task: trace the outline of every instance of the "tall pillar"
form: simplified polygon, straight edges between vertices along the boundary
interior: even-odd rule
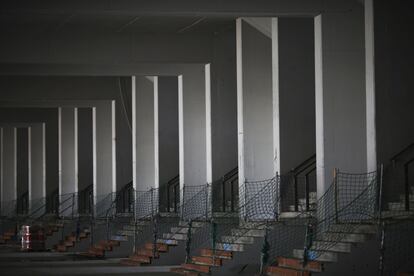
[[[77,146],[77,108],[67,107],[59,107],[59,155],[59,194],[62,195],[74,193],[78,192],[77,165],[77,157],[78,153]]]
[[[239,171],[239,205],[243,206],[251,201],[249,197],[260,189],[259,183],[250,184],[245,187],[245,182],[263,180],[273,178],[279,170],[279,134],[278,95],[279,91],[278,76],[278,62],[277,19],[266,18],[268,19],[249,21],[257,23],[257,28],[242,19],[237,19],[236,26],[237,60],[237,92],[238,114],[238,139]],[[272,198],[266,199],[261,198],[261,202],[267,202],[269,209],[274,202]],[[270,33],[265,31],[270,29]]]
[[[92,109],[93,147],[93,160],[94,164],[93,169],[93,187],[95,203],[97,203],[110,193],[116,192],[116,128],[115,124],[116,120],[115,113],[115,100],[111,101],[105,101],[98,103]]]
[[[71,213],[73,210],[77,210],[76,206],[77,196],[74,194],[78,192],[78,147],[77,135],[78,131],[77,126],[78,122],[77,117],[77,108],[69,107],[59,107],[58,110],[59,134],[59,192],[61,207],[60,205],[61,211],[65,210],[64,215]]]
[[[364,8],[356,1],[353,9],[343,13],[324,13],[315,17],[315,88],[316,110],[316,142],[317,164],[317,187],[318,197],[322,196],[332,182],[334,168],[349,172],[367,172],[367,143],[365,73],[364,24]]]
[[[368,172],[377,170],[377,155],[376,122],[376,111],[375,76],[375,65],[374,32],[374,0],[365,0],[364,10],[365,12],[365,62],[366,100],[366,119],[367,157],[367,168]]]
[[[132,103],[133,157],[133,187],[138,191],[146,191],[152,188],[158,188],[159,184],[158,140],[158,77],[132,76]]]
[[[17,129],[14,127],[3,127],[2,152],[2,168],[1,199],[2,215],[6,215],[13,212],[15,206],[11,203],[17,199]]]
[[[40,207],[45,203],[46,191],[46,125],[44,122],[39,124],[34,124],[28,128],[29,152],[29,183],[28,187],[29,201],[29,210],[32,211],[36,210]],[[43,213],[42,211],[39,211],[39,215]]]

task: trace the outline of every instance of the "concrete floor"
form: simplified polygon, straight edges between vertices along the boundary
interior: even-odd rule
[[[80,257],[73,254],[69,254],[49,252],[20,252],[18,247],[0,247],[0,275],[5,276],[18,276],[63,275],[150,275],[156,276],[173,275],[177,275],[168,272],[171,266],[154,266],[132,267],[126,267],[119,264],[119,259],[114,259],[92,260]]]

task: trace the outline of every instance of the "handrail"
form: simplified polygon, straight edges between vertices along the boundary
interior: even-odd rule
[[[313,154],[313,155],[302,162],[294,168],[291,169],[291,172],[296,173],[299,169],[300,171],[301,167],[305,166],[307,164],[311,161],[313,161],[312,163],[316,162],[317,161],[313,159],[316,159],[316,154]]]
[[[414,147],[414,142],[413,142],[407,146],[402,150],[400,151],[389,159],[393,162],[395,162],[397,158],[407,151],[411,148]]]
[[[238,174],[238,166],[234,168],[228,172],[223,176],[223,181],[225,181],[232,178],[233,177],[237,174]]]

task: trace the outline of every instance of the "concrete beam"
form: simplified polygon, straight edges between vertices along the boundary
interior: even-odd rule
[[[143,16],[155,15],[156,16],[219,16],[233,16],[237,17],[242,16],[266,16],[309,15],[313,16],[321,12],[348,11],[352,9],[353,5],[347,1],[333,0],[327,2],[319,0],[275,0],[271,1],[261,0],[253,2],[248,0],[228,0],[224,2],[219,0],[214,0],[202,3],[198,1],[182,0],[171,2],[163,0],[143,1],[138,2],[131,0],[116,2],[94,0],[87,3],[80,0],[70,1],[59,1],[59,2],[48,0],[47,1],[35,2],[28,0],[15,0],[4,3],[2,9],[6,12],[28,12],[66,14],[71,13],[117,14]]]

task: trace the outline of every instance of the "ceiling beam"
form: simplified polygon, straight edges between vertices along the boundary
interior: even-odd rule
[[[169,0],[148,0],[144,1],[130,0],[87,0],[9,0],[1,3],[1,12],[10,12],[65,13],[111,13],[140,16],[150,15],[155,16],[213,16],[293,16],[297,15],[312,16],[324,12],[338,12],[351,10],[356,3],[361,3],[356,0],[259,0],[252,1],[248,0]]]

